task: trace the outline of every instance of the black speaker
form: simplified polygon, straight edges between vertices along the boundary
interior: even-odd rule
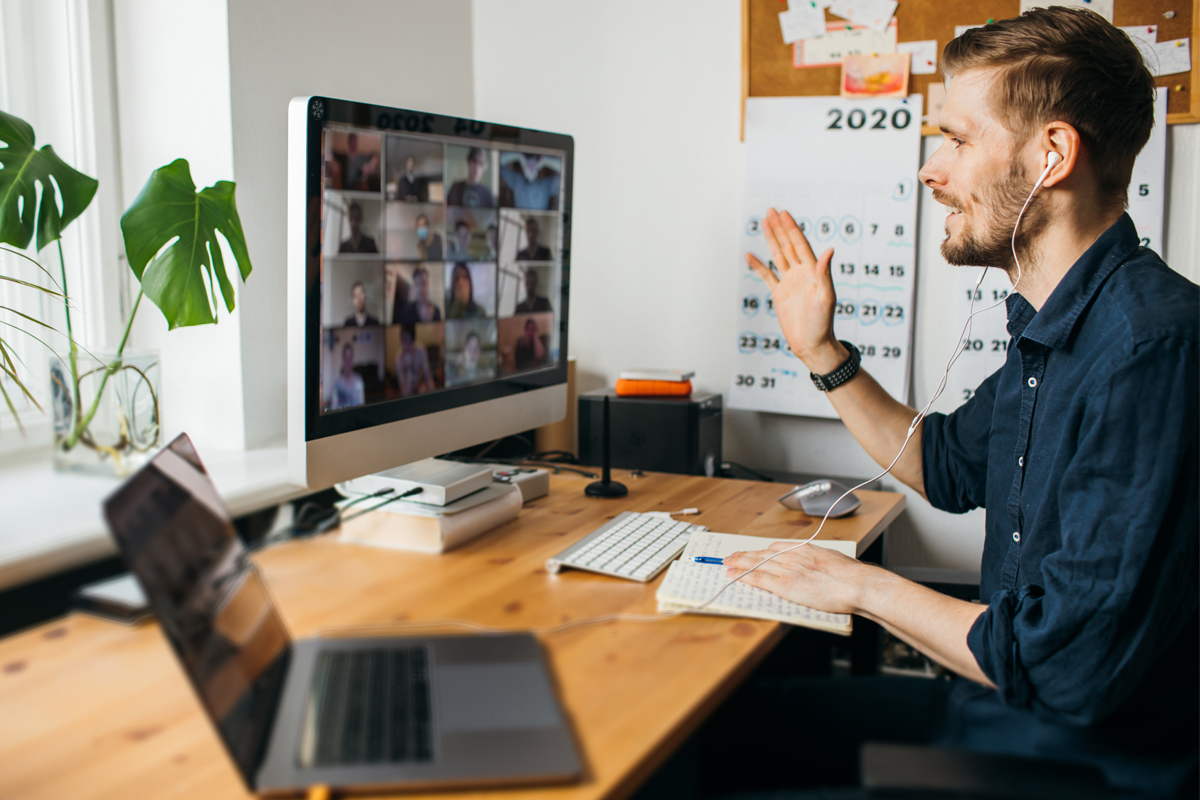
[[[617,397],[613,388],[581,394],[578,399],[578,435],[580,463],[595,466],[601,463],[603,456],[603,397],[610,397],[611,464],[614,468],[712,476],[719,473],[722,459],[722,397],[718,394],[693,394],[688,397]]]

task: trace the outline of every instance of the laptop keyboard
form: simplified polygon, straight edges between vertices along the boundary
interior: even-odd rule
[[[428,660],[428,652],[424,647],[323,651],[318,654],[314,674],[312,712],[312,744],[300,760],[311,766],[326,766],[430,761],[433,755]]]

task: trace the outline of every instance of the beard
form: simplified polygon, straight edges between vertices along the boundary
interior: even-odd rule
[[[947,236],[940,249],[944,259],[951,265],[996,267],[1004,270],[1014,277],[1013,244],[1013,232],[1022,208],[1033,189],[1034,183],[1019,166],[1013,164],[1006,175],[983,188],[982,192],[971,196],[977,217],[975,227],[969,227],[964,219],[957,239]],[[1020,221],[1021,226],[1015,237],[1015,247],[1025,271],[1030,271],[1035,265],[1031,252],[1031,244],[1048,224],[1048,216],[1038,203],[1031,201]],[[960,208],[948,195],[935,189],[932,194],[938,202]]]

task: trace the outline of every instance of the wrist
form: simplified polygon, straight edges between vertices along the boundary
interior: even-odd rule
[[[830,339],[812,350],[806,351],[803,355],[797,354],[805,365],[811,372],[822,375],[832,372],[845,362],[849,355],[848,351],[837,339]]]
[[[850,582],[851,595],[848,599],[854,613],[878,622],[877,610],[887,601],[889,578],[894,578],[894,574],[875,565],[859,562],[859,569],[853,581]]]

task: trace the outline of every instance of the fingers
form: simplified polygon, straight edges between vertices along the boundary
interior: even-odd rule
[[[769,289],[773,289],[779,283],[778,279],[770,268],[765,265],[756,257],[752,254],[746,252],[745,257],[746,263],[762,278]]]
[[[762,222],[762,230],[774,263],[781,275],[789,268],[800,265],[799,261],[795,256],[795,252],[780,228],[780,221],[778,213],[773,208],[768,210]]]
[[[782,215],[777,215],[777,222],[793,252],[799,256],[805,264],[816,260],[814,254],[808,241],[790,213],[785,211]]]

